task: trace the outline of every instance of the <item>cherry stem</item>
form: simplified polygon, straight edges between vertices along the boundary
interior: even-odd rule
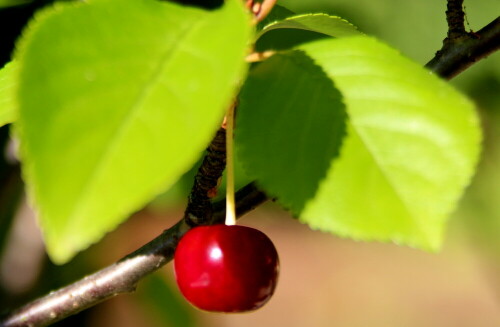
[[[235,202],[235,197],[234,174],[234,151],[233,142],[234,120],[234,105],[231,105],[228,110],[226,118],[226,212],[225,225],[236,225]]]

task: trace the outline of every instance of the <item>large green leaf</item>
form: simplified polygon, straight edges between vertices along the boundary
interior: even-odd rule
[[[0,126],[10,123],[14,121],[16,117],[15,92],[14,90],[16,74],[17,74],[17,64],[14,62],[10,62],[0,70]]]
[[[20,113],[18,129],[21,138],[24,173],[42,225],[49,254],[56,263],[66,262],[76,252],[95,242],[159,193],[174,183],[195,161],[215,132],[245,70],[244,58],[251,35],[250,18],[240,1],[230,0],[219,10],[207,11],[172,3],[149,0],[96,0],[88,3],[59,4],[37,15],[25,34],[17,55],[21,66],[19,91]]]
[[[344,37],[357,35],[361,34],[356,27],[340,17],[332,16],[325,14],[318,13],[316,14],[306,14],[296,15],[279,20],[270,22],[261,29],[257,34],[255,47],[257,51],[262,51],[270,49],[275,50],[279,50],[288,49],[299,44],[318,39],[329,37]],[[276,17],[284,16],[286,12],[279,11]]]
[[[478,120],[471,102],[445,82],[385,45],[367,36],[317,41],[300,47],[332,78],[344,97],[351,125],[339,159],[331,166],[326,179],[322,182],[314,199],[307,204],[301,214],[301,220],[316,228],[356,239],[369,240],[392,241],[435,251],[441,244],[444,224],[474,172],[480,148],[480,132]]]
[[[279,201],[294,212],[298,214],[309,199],[313,197],[320,181],[324,178],[332,160],[337,156],[345,130],[345,111],[340,94],[326,74],[306,54],[297,51],[275,55],[253,68],[241,92],[235,133],[239,156],[248,174],[257,179],[259,183],[270,195],[278,197]]]

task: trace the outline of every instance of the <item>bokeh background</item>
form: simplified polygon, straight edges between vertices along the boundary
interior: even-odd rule
[[[274,241],[281,258],[281,275],[276,294],[266,306],[254,313],[226,315],[205,313],[189,307],[176,288],[171,263],[140,283],[136,293],[117,297],[59,323],[55,326],[137,326],[154,327],[177,326],[197,327],[202,326],[267,326],[406,327],[485,327],[500,326],[500,54],[497,53],[478,63],[454,79],[451,83],[470,96],[477,105],[484,128],[484,149],[477,174],[450,220],[445,243],[440,253],[433,254],[391,244],[357,242],[314,231],[296,221],[276,204],[266,204],[243,218],[239,223],[261,229]],[[172,189],[162,195],[99,243],[64,266],[54,266],[47,259],[34,217],[22,194],[13,185],[10,190],[11,197],[0,196],[0,312],[80,278],[85,274],[106,266],[150,240],[181,217],[192,178],[191,171]],[[398,0],[307,0],[280,0],[277,2],[296,12],[323,12],[343,17],[359,27],[362,32],[378,37],[420,63],[425,64],[441,46],[446,33],[445,0],[402,1]],[[51,1],[34,1],[0,10],[0,66],[9,59],[13,43],[20,30],[35,9]],[[468,28],[476,31],[500,14],[500,0],[465,0]],[[0,129],[1,144],[9,151],[8,126]],[[18,197],[20,205],[17,209],[9,207]]]

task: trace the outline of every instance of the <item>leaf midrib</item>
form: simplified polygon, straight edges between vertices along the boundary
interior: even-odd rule
[[[91,190],[96,178],[100,175],[110,154],[113,153],[123,135],[132,122],[133,118],[142,107],[141,105],[146,99],[152,88],[154,88],[161,77],[163,71],[175,53],[181,49],[180,43],[185,42],[188,38],[187,36],[195,31],[209,16],[205,16],[205,18],[197,20],[190,24],[186,24],[185,29],[178,33],[179,37],[169,43],[164,51],[158,64],[157,69],[153,69],[151,76],[145,84],[143,88],[139,93],[136,99],[130,108],[124,119],[122,124],[120,124],[105,148],[102,152],[94,170],[83,187],[78,197],[73,210],[70,214],[67,221],[66,230],[71,230],[74,226],[78,226],[79,221],[83,218],[79,214],[82,206],[86,204],[88,197],[89,190]],[[179,43],[174,42],[177,40],[183,40]]]

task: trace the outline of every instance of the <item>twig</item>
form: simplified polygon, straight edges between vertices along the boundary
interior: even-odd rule
[[[207,153],[195,177],[195,181],[188,199],[188,203],[185,211],[184,218],[187,224],[191,226],[201,225],[209,223],[208,219],[212,216],[212,206],[211,201],[223,172],[226,164],[226,133],[224,128],[220,128],[213,139],[207,150]]]
[[[110,266],[103,269],[72,284],[38,299],[28,304],[14,312],[1,323],[1,327],[24,327],[46,326],[56,322],[68,316],[72,315],[112,297],[118,294],[132,292],[135,288],[138,281],[142,278],[167,262],[171,259],[180,234],[186,226],[182,219],[181,221],[135,252]]]
[[[465,14],[463,10],[463,0],[448,0],[447,5],[446,18],[448,25],[448,31],[447,36],[443,41],[442,49],[438,51],[433,59],[426,64],[426,67],[430,69],[442,77],[447,79],[451,79],[477,61],[487,56],[500,49],[500,16],[477,32],[466,32],[464,25]]]
[[[463,9],[463,0],[448,0],[447,5],[446,17],[448,25],[448,33],[447,40],[455,40],[460,38],[468,34],[465,30],[464,23],[464,19],[465,15]]]
[[[276,4],[277,0],[264,0],[261,2],[257,2],[254,0],[246,0],[245,3],[246,7],[253,13],[254,17],[254,24],[256,24],[262,21],[271,11],[275,4]]]
[[[425,66],[444,78],[450,79],[460,73],[479,60],[484,58],[500,49],[500,16],[486,26],[477,32],[472,34],[467,34],[467,38],[463,39],[459,42],[444,45],[442,50],[438,51],[433,59],[426,64]]]
[[[257,13],[256,14],[256,22],[259,22],[263,20],[270,12],[274,6],[276,4],[277,0],[264,0]]]

